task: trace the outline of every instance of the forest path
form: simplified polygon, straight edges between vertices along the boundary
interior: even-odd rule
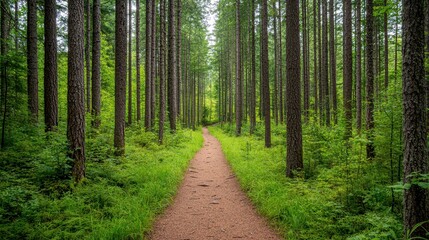
[[[157,220],[149,236],[150,239],[157,240],[171,240],[175,239],[188,240],[219,239],[281,239],[277,233],[268,225],[267,221],[258,214],[248,198],[240,188],[239,184],[226,160],[221,148],[219,141],[205,128],[203,130],[204,142],[204,146],[194,157],[191,162],[181,186],[172,205],[168,207],[164,213]]]

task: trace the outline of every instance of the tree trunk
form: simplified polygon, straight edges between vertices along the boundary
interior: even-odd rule
[[[151,92],[152,94],[151,87],[151,75],[152,61],[151,63],[152,55],[152,29],[151,31],[152,25],[152,5],[150,0],[146,0],[146,44],[145,67],[145,130],[150,132],[152,128],[151,123],[152,116],[151,115]]]
[[[251,15],[252,20],[251,31],[251,63],[252,61],[251,68],[251,84],[250,89],[251,87],[250,102],[250,134],[253,134],[255,130],[256,124],[256,58],[255,37],[255,0],[252,0],[251,5]]]
[[[287,29],[286,40],[287,51],[286,52],[286,63],[287,95],[286,93],[287,101],[287,156],[286,160],[287,164],[286,169],[286,176],[293,177],[295,171],[299,171],[303,168],[302,145],[301,107],[301,95],[300,72],[300,47],[299,24],[299,0],[290,0],[286,2],[286,18],[288,19],[286,29]]]
[[[159,113],[159,123],[158,140],[159,144],[163,144],[164,127],[165,115],[165,89],[166,91],[165,84],[165,69],[166,53],[165,49],[166,41],[166,30],[165,11],[166,5],[164,0],[160,0],[160,53],[159,57],[160,67],[159,81],[160,85],[159,84],[160,89],[159,94],[160,92],[159,99],[160,97],[159,104],[160,102]]]
[[[283,1],[279,0],[278,18],[279,30],[279,34],[278,32],[279,38],[279,93],[280,91],[279,97],[280,97],[279,101],[279,105],[280,123],[283,124],[284,122],[284,113],[283,109],[284,105],[283,94],[283,67],[283,61],[282,36],[282,10],[281,12],[282,6],[282,2]]]
[[[274,120],[276,125],[278,125],[279,120],[278,115],[278,65],[279,59],[278,61],[279,56],[278,55],[277,24],[277,15],[276,4],[277,0],[272,2],[273,14],[274,14],[273,19],[273,30],[274,34],[273,38],[274,42],[274,82],[273,86],[274,90],[273,97],[273,103],[272,101],[273,107],[273,114]]]
[[[127,0],[116,0],[115,17],[115,118],[114,141],[115,153],[122,156],[125,152],[125,116],[126,94],[126,85],[127,63],[127,7],[126,9]]]
[[[51,131],[55,130],[58,125],[58,87],[57,64],[57,29],[56,18],[57,12],[56,10],[57,6],[55,0],[45,0],[44,3],[45,16],[44,17],[45,52],[44,71],[44,103],[45,119],[46,131]]]
[[[182,2],[181,0],[177,0],[177,41],[176,45],[177,49],[177,56],[176,58],[177,62],[176,67],[177,65],[176,75],[177,73],[177,111],[177,115],[180,115],[180,102],[181,104],[180,94],[182,78],[181,61],[181,53],[182,29],[182,23],[181,19],[182,15]]]
[[[131,125],[132,123],[132,72],[132,2],[133,1],[129,0],[128,7],[128,58],[128,124]]]
[[[90,0],[86,0],[87,4],[86,21],[86,30],[85,37],[86,41],[85,52],[86,74],[86,110],[89,114],[91,111],[91,78],[90,57],[91,49],[90,51],[91,41],[91,29],[90,25],[91,13],[91,7]]]
[[[388,43],[388,20],[387,11],[385,11],[384,14],[384,86],[386,90],[388,87],[389,70],[388,55],[389,48]],[[384,0],[384,6],[387,7],[387,0]]]
[[[156,38],[156,25],[157,27],[156,18],[156,6],[155,1],[151,1],[152,5],[152,10],[151,15],[152,19],[151,24],[152,22],[151,32],[152,30],[151,37],[152,37],[151,44],[152,44],[151,49],[152,53],[151,54],[151,77],[150,81],[151,93],[151,102],[150,106],[151,116],[151,126],[155,126],[155,118],[156,112],[155,114],[156,102],[156,85],[155,81],[156,77],[156,47],[157,43]]]
[[[318,43],[317,25],[318,8],[317,6],[318,0],[313,0],[313,51],[314,57],[313,55],[314,65],[314,81],[313,85],[314,99],[314,110],[316,118],[317,120],[317,115],[319,107],[318,98],[318,87],[317,89],[318,81]]]
[[[140,0],[136,0],[136,30],[135,28],[136,34],[136,116],[137,122],[140,122],[141,118],[141,72],[140,74],[141,68],[140,43]]]
[[[92,126],[96,128],[100,127],[101,118],[100,120],[101,104],[101,80],[100,65],[101,45],[101,41],[100,37],[101,31],[101,19],[100,0],[93,0],[93,34],[92,57],[92,118],[93,116],[92,122]]]
[[[69,145],[69,157],[74,160],[72,171],[73,178],[76,183],[80,182],[85,176],[85,100],[84,59],[84,35],[84,0],[74,0],[68,2],[68,79],[68,86],[67,103],[68,107],[67,128],[67,134]]]
[[[27,6],[28,10],[27,14],[27,69],[28,73],[27,76],[28,98],[28,107],[31,118],[32,121],[37,122],[38,120],[38,60],[37,37],[37,0],[27,0]]]
[[[404,190],[404,221],[405,233],[408,234],[417,224],[425,222],[422,226],[415,229],[408,237],[413,238],[423,238],[427,237],[426,232],[428,228],[429,210],[429,198],[428,191],[416,184],[412,183],[419,174],[428,174],[428,168],[426,113],[427,109],[426,96],[426,84],[424,65],[424,1],[403,0],[403,46],[402,50],[403,54],[403,67],[402,72],[403,88],[403,109],[404,119],[403,125],[404,147],[404,183],[411,183],[411,187]]]
[[[322,62],[323,66],[321,74],[322,78],[321,77],[323,92],[323,99],[322,104],[324,104],[324,109],[325,111],[324,118],[326,126],[330,126],[330,106],[329,83],[329,71],[328,66],[329,68],[328,57],[328,15],[327,0],[322,0],[322,56]]]
[[[271,130],[270,107],[269,72],[268,46],[268,17],[267,4],[267,0],[262,0],[261,18],[262,16],[261,25],[261,73],[262,77],[261,81],[263,94],[263,113],[265,124],[265,147],[270,148],[271,146]]]
[[[302,29],[303,46],[302,50],[303,56],[303,74],[304,96],[304,118],[307,123],[309,119],[309,106],[310,102],[309,97],[309,92],[310,88],[309,84],[309,77],[307,74],[307,66],[309,62],[307,58],[307,51],[308,53],[307,44],[307,16],[306,18],[307,11],[306,0],[302,0],[302,25],[303,23]]]
[[[362,82],[361,75],[362,71],[361,56],[362,49],[361,36],[361,0],[357,0],[356,3],[356,14],[357,18],[356,31],[356,125],[358,133],[360,136],[362,125]]]
[[[330,66],[331,88],[332,104],[333,112],[333,116],[334,124],[337,124],[338,120],[337,113],[337,104],[336,73],[337,68],[336,59],[336,44],[335,35],[336,37],[335,28],[335,10],[334,6],[335,4],[335,0],[330,0],[329,5],[329,19],[330,31],[329,35],[330,41]],[[352,55],[350,51],[350,60],[352,57]],[[350,29],[351,27],[351,18],[350,20]],[[351,87],[351,81],[350,79],[350,89]],[[350,37],[350,41],[351,43],[351,39]],[[350,32],[351,34],[351,29]]]
[[[242,78],[241,67],[241,44],[240,21],[240,0],[236,0],[236,21],[235,25],[236,31],[236,50],[235,48],[236,54],[236,96],[235,103],[236,125],[236,136],[240,136],[241,134],[242,120],[242,100],[243,96],[242,91],[242,81],[241,76]]]
[[[373,134],[374,124],[374,118],[373,114],[374,110],[374,65],[373,57],[374,53],[373,30],[373,0],[366,0],[366,62],[366,100],[367,104],[366,111],[366,125],[368,142],[366,147],[367,153],[367,158],[372,160],[375,156],[375,150],[373,142],[374,138],[374,132]]]
[[[174,0],[168,0],[169,5],[168,20],[168,35],[169,39],[168,46],[168,106],[170,126],[170,131],[175,133],[176,129],[177,105],[177,69],[176,64],[177,64],[176,60],[177,54],[176,56],[177,51],[176,46],[176,22],[175,24],[176,19],[175,14],[176,16],[176,8]]]
[[[352,77],[353,73],[352,56],[353,58],[352,49],[352,5],[351,0],[344,0],[344,32],[343,49],[344,47],[343,56],[343,62],[344,66],[343,71],[343,75],[344,81],[343,88],[345,120],[345,139],[349,139],[352,135]]]

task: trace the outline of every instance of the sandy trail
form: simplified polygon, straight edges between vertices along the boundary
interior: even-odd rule
[[[277,233],[268,225],[267,221],[258,214],[248,198],[242,191],[225,158],[219,142],[216,138],[209,134],[208,130],[203,128],[204,146],[195,156],[191,163],[176,197],[173,203],[157,220],[149,236],[150,239],[157,240],[170,240],[177,239],[186,240],[221,239],[281,239]]]

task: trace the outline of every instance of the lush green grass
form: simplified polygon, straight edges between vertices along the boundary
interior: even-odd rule
[[[242,186],[261,213],[266,216],[277,226],[287,239],[400,239],[401,230],[400,217],[390,212],[390,190],[385,183],[377,180],[382,174],[372,169],[376,163],[370,164],[359,158],[359,139],[355,140],[353,153],[349,153],[343,144],[341,129],[324,129],[319,127],[309,126],[304,126],[304,146],[305,170],[299,178],[289,180],[285,177],[286,135],[284,126],[273,127],[273,147],[269,149],[264,148],[263,137],[263,126],[258,126],[256,133],[252,136],[246,135],[239,137],[234,137],[234,126],[210,127],[210,132],[220,140],[223,150]],[[245,126],[243,132],[248,132],[248,126]],[[398,196],[396,201],[400,201]]]
[[[83,183],[78,186],[72,186],[70,178],[70,165],[66,155],[66,140],[64,134],[54,133],[45,139],[43,129],[29,127],[16,132],[15,138],[17,141],[5,151],[0,152],[0,238],[5,239],[142,239],[150,228],[155,216],[161,212],[169,203],[174,195],[190,160],[198,149],[202,146],[202,136],[199,131],[180,130],[174,135],[166,133],[165,146],[158,146],[156,134],[146,133],[138,126],[132,126],[127,131],[126,156],[119,159],[113,156],[111,129],[102,129],[100,133],[89,133],[87,140],[87,176]]]

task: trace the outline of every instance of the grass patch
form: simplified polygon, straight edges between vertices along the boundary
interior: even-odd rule
[[[113,136],[102,131],[87,138],[87,175],[83,183],[78,186],[71,185],[69,161],[65,155],[66,144],[65,135],[53,133],[47,140],[36,133],[30,138],[21,141],[0,154],[0,237],[6,239],[142,239],[149,230],[155,218],[171,201],[181,181],[190,160],[201,147],[203,140],[200,131],[180,130],[174,135],[166,133],[165,145],[159,147],[154,133],[145,133],[139,126],[133,126],[127,129],[126,156],[121,158],[114,157],[112,148]],[[107,133],[111,130],[106,128]]]
[[[379,183],[366,182],[367,178],[374,177],[369,173],[363,177],[361,181],[355,180],[359,177],[351,174],[346,178],[346,172],[351,172],[355,163],[346,164],[342,159],[347,154],[342,146],[334,139],[342,137],[335,130],[325,131],[304,128],[304,146],[305,166],[306,170],[301,177],[291,179],[285,178],[285,158],[286,154],[285,131],[282,126],[273,128],[273,147],[269,149],[264,148],[263,133],[260,127],[253,136],[244,134],[240,137],[235,137],[232,127],[226,125],[222,127],[218,126],[210,127],[210,132],[219,139],[225,154],[242,187],[261,213],[270,219],[273,224],[281,231],[286,239],[395,239],[400,238],[402,229],[399,216],[391,213],[389,209],[389,202],[385,203],[376,199],[389,199],[389,189]],[[361,172],[371,168],[371,165],[364,165],[360,164]],[[245,125],[243,132],[247,130]]]

